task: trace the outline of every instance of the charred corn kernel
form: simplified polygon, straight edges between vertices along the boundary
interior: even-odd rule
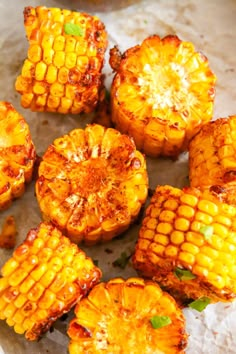
[[[14,252],[12,256],[2,268],[2,278],[0,278],[0,319],[5,319],[9,325],[14,326],[14,330],[18,333],[25,333],[25,337],[29,340],[36,340],[46,331],[50,328],[53,322],[63,314],[69,311],[73,305],[89,291],[99,280],[101,276],[101,272],[83,252],[50,223],[41,223],[37,228],[30,230],[25,240]],[[49,253],[49,257],[39,257],[44,253]],[[39,250],[37,258],[34,253],[37,248]],[[23,254],[27,254],[27,257],[19,257]],[[67,264],[63,263],[66,258]],[[76,267],[73,266],[76,260]]]
[[[199,131],[201,127],[211,119],[213,112],[214,90],[216,78],[209,66],[207,58],[202,54],[195,51],[194,46],[181,40],[176,36],[170,35],[163,38],[154,35],[145,39],[141,44],[130,48],[122,55],[116,47],[110,50],[110,64],[115,73],[111,89],[111,104],[112,120],[117,129],[132,136],[138,149],[151,156],[156,157],[160,155],[177,157],[181,151],[186,150],[192,137]]]
[[[141,353],[165,352],[167,354],[172,354],[183,353],[187,343],[187,336],[185,330],[185,321],[182,313],[175,301],[170,295],[162,291],[156,283],[133,277],[126,280],[118,278],[113,279],[106,283],[101,283],[95,286],[89,294],[88,298],[82,299],[75,308],[75,317],[70,321],[68,329],[68,334],[70,338],[69,349],[70,354],[77,354],[90,352],[96,354],[102,351],[112,353]],[[152,324],[152,321],[160,316],[164,316],[169,320],[164,327]],[[113,330],[119,325],[119,335]],[[132,335],[126,336],[130,331],[132,327]]]
[[[24,11],[24,24],[27,37],[29,43],[28,56],[24,63],[21,73],[16,80],[15,85],[16,90],[21,94],[21,103],[24,108],[29,108],[34,111],[40,111],[59,112],[65,114],[70,113],[75,114],[83,112],[88,113],[94,111],[101,98],[101,92],[103,85],[102,69],[104,62],[104,57],[107,46],[107,35],[104,24],[97,17],[85,13],[56,8],[48,8],[44,6],[33,7],[27,6]],[[55,87],[51,87],[52,84],[61,85],[57,87],[55,94]],[[67,98],[71,100],[70,104],[64,99],[57,98]],[[67,89],[68,85],[72,86],[68,93]],[[74,29],[67,28],[73,24]],[[58,97],[54,99],[51,96]],[[80,92],[84,92],[83,96]]]
[[[39,167],[39,177],[36,183],[36,195],[43,217],[56,225],[62,230],[66,230],[68,237],[76,243],[83,241],[90,245],[103,241],[107,241],[124,232],[137,217],[142,206],[146,201],[148,189],[148,179],[145,157],[136,149],[132,139],[111,128],[106,128],[96,124],[90,124],[84,129],[76,129],[54,141],[48,148],[43,157]],[[157,225],[156,218],[148,219],[148,229],[154,231]],[[48,247],[53,248],[54,238],[50,237]],[[171,232],[170,223],[166,223],[166,233]],[[58,243],[57,236],[54,241]]]
[[[230,116],[226,118],[219,118],[206,124],[192,140],[189,147],[189,162],[190,170],[189,174],[191,187],[200,187],[204,189],[212,188],[214,192],[230,203],[235,204],[235,200],[234,189],[231,190],[230,186],[235,184],[236,178],[236,163],[234,158],[236,149],[236,124],[235,126],[236,116]],[[208,179],[204,177],[208,175]],[[229,191],[226,189],[230,188]]]
[[[236,244],[235,239],[236,223],[234,222],[236,207],[224,203],[213,192],[189,187],[181,190],[170,186],[158,186],[147,208],[140,230],[138,240],[132,260],[134,267],[138,273],[146,278],[154,279],[160,284],[184,302],[186,298],[195,299],[204,296],[211,298],[211,302],[224,301],[232,301],[236,296],[236,284],[235,277],[232,271],[236,264]],[[189,279],[181,279],[181,276],[176,275],[176,267],[190,272],[194,276]],[[174,209],[170,212],[176,214],[169,217],[170,208],[174,204]],[[154,208],[156,217],[151,213]]]
[[[0,210],[7,209],[11,204],[12,200],[20,197],[24,193],[26,184],[30,182],[32,178],[33,168],[36,157],[35,148],[31,138],[29,127],[25,120],[14,108],[9,102],[0,101],[0,127],[1,135],[0,142],[1,140],[0,162],[1,160],[0,169]]]

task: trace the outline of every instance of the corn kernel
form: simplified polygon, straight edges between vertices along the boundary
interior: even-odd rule
[[[198,202],[198,198],[195,196],[188,194],[183,194],[180,198],[181,203],[188,205],[191,207],[195,207],[196,206]]]
[[[50,290],[48,289],[47,288],[43,295],[39,301],[38,306],[42,309],[49,309],[52,305],[54,302],[56,298],[56,294]]]
[[[173,229],[173,226],[172,225],[168,223],[161,222],[159,223],[158,224],[156,228],[156,230],[158,233],[167,235],[171,233]]]
[[[185,238],[184,233],[181,231],[174,230],[171,234],[171,242],[177,245],[179,245],[184,242]]]
[[[24,62],[22,69],[22,77],[24,78],[28,78],[26,79],[32,80],[32,76],[34,75],[35,67],[35,65],[29,60],[27,58]]]
[[[59,51],[54,54],[53,63],[57,68],[63,67],[65,64],[65,52],[61,51]]]
[[[29,272],[22,270],[24,269],[18,268],[11,276],[9,279],[9,285],[13,286],[17,286],[18,285],[27,277],[28,273]]]
[[[52,48],[54,41],[54,37],[55,39],[54,35],[46,32],[43,36],[42,38],[41,45],[44,50],[46,50],[48,48]]]
[[[157,255],[159,256],[163,256],[163,255],[165,251],[165,247],[163,245],[152,243],[149,248],[152,251]]]
[[[165,210],[161,211],[161,214],[160,211],[161,210],[155,209],[158,210],[160,214],[159,217],[159,221],[163,222],[167,222],[172,223],[175,219],[176,218],[176,214],[173,212],[169,210]],[[151,216],[155,218],[156,217],[159,215],[155,216],[154,217],[154,213],[152,209],[151,212]]]
[[[186,233],[186,240],[191,243],[199,247],[204,245],[205,243],[205,241],[204,236],[198,233],[189,231],[189,232]]]
[[[166,247],[164,252],[166,256],[172,258],[176,258],[178,253],[178,248],[174,246],[170,245]]]
[[[67,84],[65,83],[69,82],[69,69],[66,68],[66,67],[62,67],[59,69],[58,76],[58,82],[62,84]]]
[[[184,218],[180,218],[178,217],[175,221],[174,226],[177,230],[182,231],[187,231],[189,229],[190,225],[190,221]]]
[[[87,50],[87,41],[82,38],[80,39],[78,39],[78,40],[75,47],[75,51],[78,56],[80,56],[85,55],[85,54]]]
[[[215,248],[217,250],[221,250],[224,244],[224,240],[220,237],[216,235],[213,235],[210,240],[209,243],[210,241],[211,246]]]
[[[20,292],[24,294],[28,293],[28,292],[34,284],[35,283],[34,279],[32,279],[30,275],[21,283],[20,288]]]
[[[31,272],[31,276],[33,280],[37,281],[41,280],[40,279],[47,270],[47,264],[44,263],[39,265]]]
[[[188,242],[184,242],[181,246],[181,250],[185,251],[194,255],[197,255],[195,254],[199,253],[199,247],[193,244]]]
[[[205,267],[209,270],[211,270],[213,266],[213,262],[211,258],[201,253],[202,254],[197,254],[196,257],[196,262],[201,266]]]
[[[195,257],[194,255],[187,252],[179,252],[179,257],[178,255],[179,260],[186,264],[187,265],[193,265],[195,262]]]
[[[40,278],[40,283],[46,288],[51,284],[54,279],[56,275],[55,271],[49,270],[42,276],[41,280]]]
[[[148,248],[151,243],[149,240],[141,239],[140,240],[139,245],[140,249],[144,250],[148,249]]]
[[[142,236],[144,239],[152,240],[154,238],[155,232],[152,230],[147,229],[145,230],[144,231],[144,232]],[[0,280],[1,282],[1,278]],[[1,290],[1,286],[0,288]]]
[[[214,222],[227,226],[229,229],[232,223],[230,218],[223,215],[216,215],[214,218]]]
[[[202,212],[197,211],[195,215],[195,219],[198,221],[202,222],[207,225],[212,223],[213,222],[213,218],[212,216]]]
[[[37,82],[37,80],[34,84],[33,89],[33,93],[39,95],[45,94],[47,90],[47,87],[44,82]]]
[[[181,217],[187,218],[188,219],[192,219],[193,215],[194,217],[195,212],[193,208],[189,206],[183,205],[181,205],[177,210],[177,214]]]
[[[40,62],[36,64],[35,71],[35,79],[39,81],[45,80],[44,79],[47,69],[47,65],[45,63],[41,62]]]
[[[13,303],[8,303],[4,310],[3,311],[4,316],[7,318],[12,318],[16,310],[16,308]]]
[[[68,52],[75,52],[76,40],[76,39],[72,37],[68,37],[66,40],[65,51]]]
[[[157,220],[153,218],[150,218],[147,223],[146,226],[148,228],[151,230],[155,230],[157,225]]]
[[[208,269],[197,264],[196,264],[194,265],[193,266],[193,274],[195,274],[201,277],[203,277],[207,278],[209,273],[209,270]]]
[[[156,242],[160,244],[165,246],[169,244],[169,237],[165,235],[161,234],[156,234],[154,238],[154,242]]]
[[[208,275],[208,281],[214,286],[219,289],[225,288],[224,287],[225,285],[225,281],[223,277],[213,272],[209,272]]]
[[[58,35],[55,39],[54,41],[53,48],[56,51],[64,51],[65,46],[65,42],[66,40],[64,36],[62,35]]]
[[[21,293],[20,293],[16,299],[15,299],[14,303],[15,307],[20,309],[25,304],[28,299],[27,296]]]
[[[56,82],[52,84],[50,88],[50,92],[52,96],[59,97],[63,97],[64,93],[64,86],[61,84]]]
[[[87,70],[89,62],[89,60],[87,56],[79,56],[77,59],[77,66],[80,72],[85,73]]]
[[[219,210],[218,211],[218,206],[212,202],[207,200],[200,200],[198,204],[198,208],[199,210],[204,212],[212,216],[214,216],[218,214]]]
[[[15,324],[14,327],[14,331],[18,334],[23,334],[25,331],[22,325],[20,324]]]
[[[30,45],[30,46],[28,50],[28,56],[29,60],[33,62],[34,63],[36,63],[40,61],[42,56],[42,51],[41,47],[37,44],[34,44]]]
[[[45,289],[44,286],[39,283],[36,283],[30,290],[28,294],[27,295],[29,300],[35,302],[37,302],[42,295]]]
[[[219,251],[216,250],[208,246],[204,245],[205,246],[201,247],[201,252],[206,255],[210,257],[210,258],[214,260],[215,259],[219,256]]]
[[[227,227],[222,225],[218,223],[212,223],[212,225],[214,229],[214,233],[222,237],[222,238],[226,238],[228,234],[228,229]]]
[[[173,199],[168,199],[170,200],[165,201],[164,205],[163,205],[165,209],[175,211],[178,207],[179,206],[178,202]]]

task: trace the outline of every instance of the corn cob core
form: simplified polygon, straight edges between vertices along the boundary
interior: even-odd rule
[[[42,223],[35,229],[30,230],[25,240],[21,245],[17,247],[12,256],[1,269],[0,288],[0,319],[5,320],[9,326],[13,326],[15,331],[20,334],[25,333],[25,337],[29,340],[36,340],[45,332],[50,328],[54,321],[67,312],[90,290],[92,286],[98,282],[101,276],[101,270],[95,267],[91,259],[86,256],[76,245],[71,243],[68,238],[62,235],[60,231],[50,224]]]
[[[174,295],[178,294],[183,298],[197,299],[202,296],[209,297],[212,302],[221,301],[232,301],[236,295],[236,224],[235,220],[236,212],[236,207],[219,201],[214,195],[207,191],[203,192],[195,188],[186,188],[182,190],[168,186],[158,186],[147,209],[140,232],[138,241],[133,259],[133,264],[136,270],[145,277],[153,278],[164,286]],[[176,268],[180,268],[190,271],[195,279],[181,280],[176,275]]]
[[[151,156],[156,157],[160,155],[175,157],[182,151],[187,149],[189,141],[199,130],[201,126],[212,118],[213,111],[214,89],[216,78],[209,67],[207,58],[203,54],[196,52],[192,43],[182,41],[176,36],[167,36],[161,39],[158,35],[147,37],[141,44],[128,49],[122,56],[118,58],[117,48],[110,50],[110,64],[116,72],[111,89],[111,101],[112,119],[117,129],[132,136],[138,149]]]
[[[17,79],[15,85],[16,90],[22,95],[21,99],[21,103],[24,108],[29,108],[34,111],[44,111],[76,114],[82,112],[90,112],[94,110],[99,98],[99,91],[102,84],[102,79],[101,72],[104,60],[104,55],[107,45],[107,36],[104,25],[96,16],[91,16],[85,13],[76,12],[57,8],[47,8],[43,6],[35,7],[26,7],[24,11],[24,22],[27,38],[29,42],[28,56],[23,65],[21,74]]]
[[[234,190],[236,183],[236,116],[230,116],[226,118],[220,118],[214,121],[207,123],[191,141],[189,147],[189,171],[190,183],[192,187],[211,188],[214,190],[227,197],[226,193],[228,190],[228,202],[232,203],[236,205],[236,196]]]
[[[9,102],[0,101],[0,178],[0,210],[7,209],[11,204],[12,200],[21,196],[25,190],[25,184],[30,182],[32,178],[33,167],[36,157],[35,148],[30,135],[29,127],[25,120],[14,108]]]
[[[185,321],[182,313],[175,301],[170,295],[162,291],[158,285],[151,281],[145,281],[140,278],[130,278],[126,281],[120,278],[115,278],[106,283],[101,283],[95,286],[90,293],[87,298],[82,300],[75,308],[75,313],[76,317],[70,322],[68,334],[71,339],[69,346],[69,354],[90,353],[130,353],[134,354],[147,353],[164,353],[168,354],[183,353],[186,346],[187,338],[185,331]],[[150,319],[155,316],[166,316],[170,318],[171,324],[161,328],[153,328]]]
[[[43,157],[39,167],[39,178],[36,183],[36,196],[44,218],[49,220],[69,236],[71,240],[77,243],[83,241],[89,245],[109,240],[127,229],[137,216],[147,197],[148,181],[145,158],[136,148],[132,139],[111,128],[106,128],[96,124],[92,124],[83,129],[75,129],[68,134],[55,140],[53,144],[49,146]]]

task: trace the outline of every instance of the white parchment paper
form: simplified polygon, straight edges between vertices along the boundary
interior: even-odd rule
[[[209,59],[211,67],[218,78],[214,114],[214,118],[225,117],[236,113],[236,1],[232,0],[181,0],[145,0],[124,9],[95,13],[105,22],[109,35],[109,46],[118,45],[122,51],[133,45],[141,42],[147,36],[155,33],[164,36],[168,34],[177,34],[181,39],[193,42],[197,50],[201,50]],[[20,107],[20,98],[14,89],[14,82],[19,73],[28,48],[23,25],[23,8],[29,5],[34,6],[43,5],[53,7],[61,7],[80,10],[77,0],[51,0],[38,2],[34,0],[0,0],[0,100],[5,100],[11,102],[17,110],[21,112],[29,124],[31,132],[38,154],[42,154],[53,140],[76,127],[81,127],[89,122],[89,118],[70,115],[65,116],[58,114],[33,113]],[[201,314],[193,310],[185,309],[187,331],[189,335],[188,354],[211,354],[236,353],[236,303],[230,304],[220,304],[209,305],[205,311]],[[27,342],[24,337],[16,334],[6,325],[4,321],[0,321],[0,354],[50,354],[54,353],[67,354],[68,339],[66,333],[68,321],[56,321],[54,332],[48,334],[38,342],[34,343]],[[137,275],[130,264],[123,270],[112,265],[113,261],[124,251],[128,254],[132,253],[140,225],[134,225],[123,238],[114,240],[104,245],[96,246],[92,248],[84,248],[88,255],[97,260],[103,272],[103,279],[107,280],[116,276],[126,277]],[[151,189],[158,184],[170,184],[174,186],[182,187],[187,184],[188,168],[188,154],[183,154],[176,162],[166,159],[148,159],[148,169]],[[7,215],[14,215],[18,227],[17,245],[22,242],[30,228],[35,226],[41,221],[41,217],[34,194],[34,183],[31,183],[23,197],[15,202],[10,209],[0,214],[0,226]],[[109,88],[113,75],[107,60],[104,70],[106,77],[106,84]],[[11,255],[12,251],[0,250],[0,267]],[[109,7],[114,4],[119,0],[111,1]],[[69,319],[73,317],[73,312],[70,312]]]

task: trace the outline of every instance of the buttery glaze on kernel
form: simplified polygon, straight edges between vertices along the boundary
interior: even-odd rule
[[[70,338],[69,349],[69,354],[90,353],[130,353],[134,354],[145,353],[150,353],[183,354],[187,341],[187,335],[185,331],[185,321],[182,313],[175,301],[170,295],[162,291],[160,287],[155,283],[151,281],[145,281],[140,278],[129,278],[126,281],[120,278],[115,278],[106,283],[101,283],[95,286],[90,293],[87,298],[82,300],[75,308],[75,318],[69,323],[68,334]],[[150,319],[154,316],[168,316],[172,322],[169,325],[158,329],[153,328]]]
[[[138,149],[151,156],[156,157],[160,155],[175,157],[181,152],[186,150],[191,139],[203,125],[211,119],[213,112],[214,90],[216,78],[209,66],[207,58],[203,54],[196,52],[192,43],[182,41],[176,36],[170,35],[163,38],[154,35],[147,38],[140,44],[129,49],[122,55],[115,46],[110,52],[110,64],[116,73],[111,88],[111,104],[112,120],[117,129],[132,136]]]
[[[101,276],[101,272],[99,268],[95,267],[91,259],[86,256],[76,245],[71,243],[68,238],[62,235],[60,231],[50,224],[46,223],[42,223],[35,229],[30,230],[24,242],[16,248],[12,256],[3,266],[1,270],[0,285],[0,319],[5,320],[8,325],[13,327],[16,333],[25,334],[26,339],[31,340],[38,340],[40,336],[48,330],[54,322],[73,307],[99,280]]]
[[[232,301],[236,296],[236,224],[234,220],[236,213],[236,207],[222,202],[213,194],[208,191],[203,192],[195,188],[186,188],[182,190],[168,186],[158,186],[147,209],[139,235],[138,241],[133,259],[134,266],[141,275],[154,279],[168,289],[174,294],[178,294],[182,299],[191,298],[196,299],[202,296],[208,296],[212,302],[219,301]],[[182,281],[177,278],[174,273],[176,267],[190,270],[196,277],[195,279]],[[211,227],[212,235],[205,235],[203,230]]]
[[[28,56],[23,65],[21,74],[17,79],[15,85],[16,90],[21,94],[21,105],[25,108],[29,108],[34,111],[42,111],[77,114],[81,112],[89,113],[94,110],[99,100],[100,92],[102,85],[102,76],[101,72],[104,61],[104,55],[107,45],[107,36],[104,25],[97,17],[84,13],[56,8],[48,8],[44,6],[39,6],[35,8],[29,6],[24,9],[24,22],[27,38],[29,42]],[[80,29],[82,35],[73,35],[65,32],[64,25],[70,23],[76,24]]]
[[[83,241],[89,245],[102,241],[107,241],[125,231],[136,218],[147,197],[148,187],[148,180],[145,157],[135,148],[133,140],[114,129],[103,127],[97,124],[89,125],[84,129],[75,129],[68,134],[55,140],[53,144],[49,146],[43,157],[39,167],[39,177],[36,183],[36,194],[40,209],[45,219],[50,220],[76,243]]]

